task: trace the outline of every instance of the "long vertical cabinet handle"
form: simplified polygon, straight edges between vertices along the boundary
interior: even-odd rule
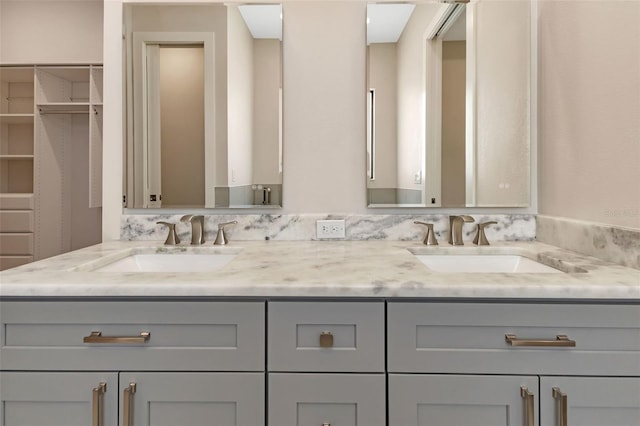
[[[92,395],[92,426],[103,426],[104,418],[104,396],[107,388],[106,383],[100,382],[96,388],[93,388]]]
[[[556,402],[556,426],[568,426],[568,421],[567,394],[562,392],[557,386],[552,389],[552,395]]]
[[[523,400],[523,426],[535,426],[534,421],[534,394],[528,390],[529,389],[525,385],[520,388],[521,392],[521,396]]]
[[[123,414],[123,426],[134,426],[134,396],[136,392],[136,383],[130,383],[128,387],[124,389]]]

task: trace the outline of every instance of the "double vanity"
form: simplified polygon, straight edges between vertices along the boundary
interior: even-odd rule
[[[494,242],[489,246],[427,246],[417,241],[235,241],[223,246],[181,244],[169,247],[158,241],[114,241],[72,252],[2,273],[0,288],[2,411],[3,424],[39,424],[148,425],[191,425],[218,424],[243,426],[332,425],[385,425],[394,426],[460,424],[487,425],[639,425],[640,412],[640,272],[536,242]],[[446,272],[452,261],[457,272]]]

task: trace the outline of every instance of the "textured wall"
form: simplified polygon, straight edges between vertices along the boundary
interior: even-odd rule
[[[540,2],[539,40],[540,44],[540,143],[539,172],[540,213],[640,229],[640,1],[606,1],[566,1]]]

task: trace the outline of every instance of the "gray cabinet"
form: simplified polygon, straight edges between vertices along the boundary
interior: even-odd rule
[[[478,303],[401,303],[389,302],[387,312],[387,333],[389,388],[388,392],[390,425],[479,425],[522,424],[526,426],[640,426],[640,305]],[[534,402],[534,418],[528,417],[527,404],[531,397]],[[520,396],[517,392],[523,385],[527,388]]]
[[[385,376],[381,374],[375,375],[349,374],[269,374],[269,426],[386,426],[385,403]]]
[[[385,332],[385,307],[383,302],[308,302],[269,302],[268,325],[269,344],[268,355],[269,387],[268,398],[268,426],[385,426],[386,422]],[[378,374],[353,374],[366,372]],[[349,374],[327,374],[331,372]]]
[[[516,425],[533,426],[537,424],[538,410],[538,377],[450,375],[411,375],[389,374],[389,425],[416,426],[503,426]]]
[[[80,301],[38,302],[0,301],[0,365],[3,370],[24,370],[20,372],[2,372],[0,388],[0,426],[70,426],[74,425],[113,426],[129,426],[177,426],[265,426],[265,302],[195,302],[153,301],[94,302]],[[106,393],[99,395],[102,423],[92,419],[95,408],[93,389],[101,383],[106,383]],[[79,373],[84,370],[103,372]]]
[[[264,426],[265,379],[263,373],[154,373],[122,372],[120,376],[121,399],[120,410],[123,426],[260,426]]]
[[[574,426],[640,426],[640,377],[631,378],[595,377],[540,377],[541,426],[564,426],[558,417],[566,418],[565,425]],[[640,375],[640,368],[635,372]]]
[[[264,426],[266,417],[268,426],[475,426],[492,425],[561,426],[640,426],[640,305],[398,302],[368,301],[139,301],[0,301],[0,426],[67,426],[77,424],[103,426],[207,426]]]
[[[96,426],[117,426],[118,390],[118,378],[116,373],[77,373],[11,372],[0,372],[0,426],[86,426],[90,424]]]

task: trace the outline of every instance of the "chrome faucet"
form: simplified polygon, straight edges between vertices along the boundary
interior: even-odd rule
[[[204,235],[204,216],[200,215],[184,215],[180,220],[183,222],[191,222],[191,245],[199,245],[204,244],[205,240]]]
[[[226,235],[225,230],[225,226],[233,224],[237,224],[237,221],[229,221],[231,222],[227,222],[218,224],[218,230],[216,238],[214,242],[214,245],[226,245],[229,241],[227,236]]]
[[[448,236],[448,240],[449,244],[456,245],[464,245],[462,234],[463,223],[470,223],[475,221],[473,217],[466,215],[459,215],[457,216],[449,216],[450,224]]]

